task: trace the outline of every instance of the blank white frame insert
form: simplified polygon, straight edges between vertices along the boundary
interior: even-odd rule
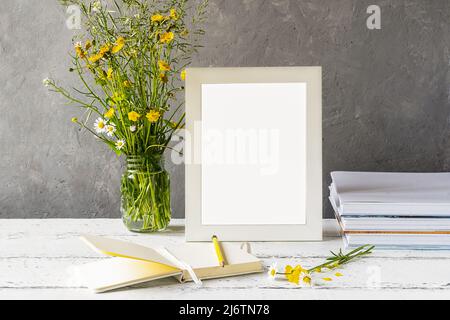
[[[256,68],[188,69],[186,88],[187,129],[186,162],[186,241],[209,241],[214,233],[223,241],[313,241],[322,239],[322,170],[321,67],[290,67],[286,68]]]
[[[262,225],[306,224],[306,83],[241,84],[202,84],[202,187],[202,225],[252,225],[256,221]],[[235,182],[232,187],[224,181]],[[279,103],[282,96],[284,103]]]

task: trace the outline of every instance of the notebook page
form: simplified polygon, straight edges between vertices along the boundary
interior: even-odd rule
[[[75,268],[78,277],[81,281],[83,285],[98,293],[104,292],[145,282],[170,277],[181,274],[181,271],[162,264],[121,258],[112,258],[93,263],[82,265]]]
[[[80,238],[85,241],[89,246],[99,253],[114,257],[119,257],[158,263],[178,269],[177,265],[176,265],[162,255],[156,250],[152,248],[117,240],[100,237],[96,236],[84,235]]]

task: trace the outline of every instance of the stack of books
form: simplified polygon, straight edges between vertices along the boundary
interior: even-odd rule
[[[341,228],[345,244],[351,247],[369,244],[375,245],[379,248],[406,249],[417,249],[446,250],[450,249],[450,173],[379,173],[357,172],[333,172],[329,198]]]

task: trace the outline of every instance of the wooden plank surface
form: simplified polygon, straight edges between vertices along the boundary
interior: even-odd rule
[[[450,299],[450,252],[442,251],[376,251],[373,255],[346,266],[340,271],[344,276],[326,284],[319,280],[313,289],[300,288],[281,281],[271,281],[263,274],[206,281],[203,287],[198,288],[193,284],[180,285],[174,279],[165,279],[127,290],[122,290],[107,294],[95,295],[82,287],[71,271],[71,267],[105,258],[95,253],[81,242],[78,238],[80,234],[92,234],[110,237],[147,245],[172,245],[184,242],[184,221],[175,219],[167,232],[147,235],[130,234],[123,226],[120,220],[101,220],[0,220],[0,299],[192,299],[274,299],[282,297],[293,299],[325,299],[340,298],[344,299],[419,298]],[[328,255],[330,250],[336,250],[342,247],[342,240],[337,237],[336,226],[333,221],[325,221],[325,238],[324,242],[308,243],[252,243],[253,253],[262,259],[266,267],[276,260],[280,266],[299,263],[308,268],[321,263]]]

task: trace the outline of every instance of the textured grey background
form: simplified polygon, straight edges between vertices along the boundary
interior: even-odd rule
[[[450,126],[450,27],[450,1],[443,0],[211,0],[205,47],[195,59],[194,66],[282,66],[323,65],[324,71],[324,188],[329,182],[329,172],[333,170],[419,171],[441,171],[450,169],[450,143],[448,138]],[[43,78],[51,76],[68,85],[76,84],[75,78],[67,72],[73,32],[65,27],[65,13],[55,0],[0,0],[0,218],[80,218],[119,217],[119,180],[122,165],[108,149],[90,136],[79,133],[69,121],[76,111],[64,105],[63,99],[46,91],[41,84]],[[173,167],[173,216],[184,216],[184,171],[182,167]],[[382,30],[371,31],[366,28],[366,9],[371,3],[382,7]],[[328,202],[324,199],[327,218],[332,216]]]

